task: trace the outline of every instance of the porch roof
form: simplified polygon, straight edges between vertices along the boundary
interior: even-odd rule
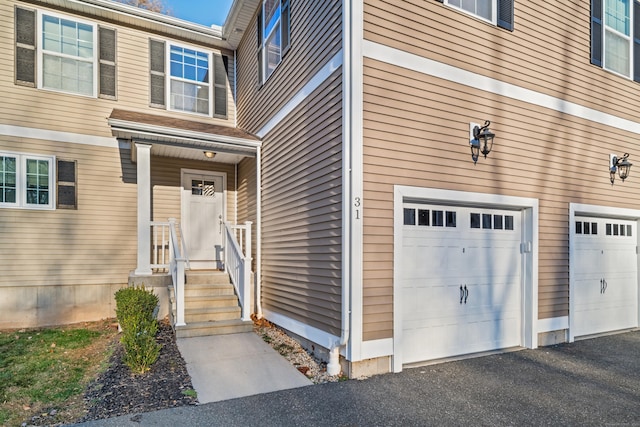
[[[113,135],[117,138],[153,145],[152,154],[164,156],[203,159],[202,151],[216,151],[215,161],[222,162],[235,163],[243,157],[253,157],[261,143],[260,139],[256,136],[236,128],[218,125],[210,123],[166,116],[114,109],[108,119]]]

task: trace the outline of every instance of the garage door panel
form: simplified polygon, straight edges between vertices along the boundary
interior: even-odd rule
[[[423,213],[441,210],[456,221],[435,228],[432,223],[420,225],[417,219],[403,228],[401,287],[403,364],[517,345],[521,344],[522,291],[520,241],[521,243],[520,212],[473,208],[404,204],[407,209],[415,209],[414,218],[419,210]]]
[[[637,242],[637,222],[612,218],[593,218],[576,216],[572,243],[574,250],[574,263],[571,267],[575,280],[571,296],[573,303],[573,336],[580,336],[608,332],[638,326],[638,283],[637,279],[638,265],[636,250]]]

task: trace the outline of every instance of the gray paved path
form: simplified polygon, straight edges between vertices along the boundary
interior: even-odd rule
[[[126,416],[84,424],[93,426],[375,426],[640,426],[640,331],[626,333],[533,350],[527,350],[405,370],[401,373],[376,376],[366,380],[357,380],[306,387],[201,405]]]

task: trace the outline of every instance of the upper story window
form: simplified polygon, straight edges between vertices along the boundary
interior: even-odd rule
[[[261,84],[268,79],[281,61],[289,48],[290,32],[290,13],[289,0],[263,0],[257,18],[259,80]]]
[[[54,162],[53,157],[0,152],[0,207],[8,207],[38,209],[54,209],[53,195],[54,181],[53,166]]]
[[[115,99],[116,95],[115,30],[97,26],[96,24],[57,14],[16,7],[15,11],[16,45],[15,73],[16,83],[28,86],[94,97],[98,96]]]
[[[436,0],[452,7],[463,11],[493,24],[511,31],[514,31],[514,0]]]
[[[591,0],[591,63],[628,78],[640,82],[640,32],[636,20],[640,19],[640,2],[632,0]]]
[[[152,106],[176,111],[180,111],[211,116],[225,117],[227,113],[227,70],[228,64],[226,58],[218,53],[213,53],[203,50],[157,40],[150,40],[150,102]]]
[[[49,15],[42,14],[42,48],[39,53],[42,66],[41,82],[39,86],[43,88],[52,89],[91,96],[95,95],[94,73],[96,60],[94,52],[95,38],[94,26],[84,23]]]

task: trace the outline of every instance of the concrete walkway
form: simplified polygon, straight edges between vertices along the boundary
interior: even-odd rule
[[[311,381],[254,333],[250,332],[236,334],[188,338],[181,338],[177,340],[178,347],[186,363],[187,369],[201,404],[226,400],[241,397],[312,385]]]

